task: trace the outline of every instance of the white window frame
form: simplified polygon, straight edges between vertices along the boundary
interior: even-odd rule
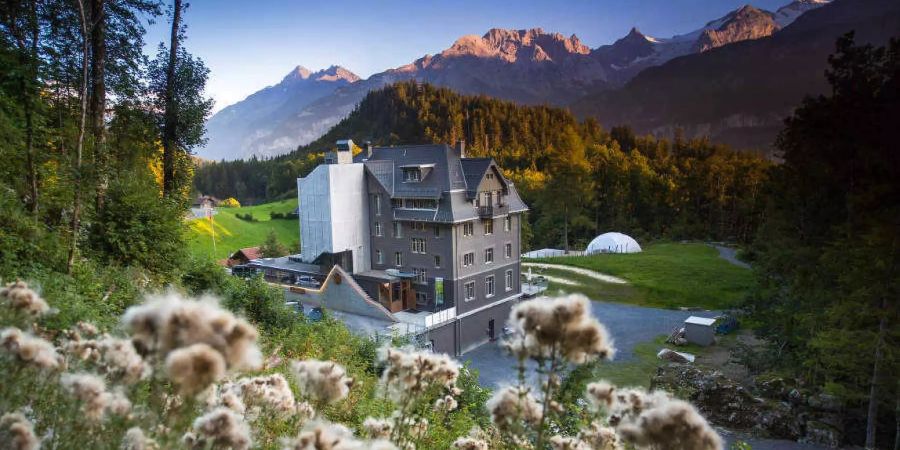
[[[473,301],[476,297],[475,285],[475,281],[471,281],[464,283],[464,301]],[[471,291],[471,296],[469,295]]]
[[[436,224],[433,227],[433,233],[435,238],[440,238],[441,236],[440,226]]]
[[[395,252],[395,264],[398,268],[403,266],[403,256],[402,252]]]
[[[473,252],[468,252],[463,255],[463,265],[464,267],[473,266],[475,263],[475,253]]]
[[[414,281],[417,284],[427,284],[427,270],[424,268],[413,268],[413,272],[416,274]]]
[[[376,263],[379,264],[383,264],[383,254],[381,250],[377,249],[376,250]]]
[[[381,206],[382,208],[381,195],[379,194],[375,194],[374,197],[375,202],[376,216],[380,216],[382,212]]]
[[[504,247],[504,255],[506,259],[507,259],[511,258],[512,252],[512,244],[510,243],[506,243]]]
[[[464,222],[463,225],[463,236],[468,237],[473,235],[474,233],[474,224],[473,220],[468,222]]]
[[[379,237],[383,236],[383,231],[381,222],[375,222],[375,236]]]
[[[484,235],[492,235],[493,233],[494,226],[493,219],[485,219],[483,221]]]
[[[495,280],[494,275],[490,275],[485,277],[485,289],[486,297],[489,298],[494,296],[496,291]]]
[[[393,237],[397,238],[401,238],[403,237],[402,230],[402,222],[396,221],[394,222],[393,223],[393,227],[392,231],[393,233]]]
[[[487,264],[492,264],[494,261],[494,251],[493,247],[489,247],[491,248],[485,248],[484,251],[484,263]]]
[[[513,271],[508,269],[505,273],[505,290],[510,292],[513,288]]]
[[[504,219],[504,231],[506,232],[510,232],[511,230],[511,218],[508,214]]]
[[[413,237],[411,240],[411,249],[412,253],[423,254],[427,253],[427,246],[425,238],[420,238]]]
[[[434,257],[434,267],[437,268],[441,268],[441,256],[439,255],[433,255]]]

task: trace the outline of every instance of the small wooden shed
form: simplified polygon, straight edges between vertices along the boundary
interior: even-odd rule
[[[714,325],[717,319],[711,318],[707,318],[695,316],[691,316],[684,321],[685,339],[690,343],[705,346],[713,344],[715,337],[715,329]]]

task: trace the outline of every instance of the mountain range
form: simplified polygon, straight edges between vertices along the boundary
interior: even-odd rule
[[[238,159],[253,156],[269,157],[285,153],[316,139],[351,112],[368,92],[398,81],[413,80],[444,86],[465,94],[482,94],[527,104],[550,104],[571,107],[582,116],[597,116],[605,124],[631,124],[639,131],[667,133],[680,123],[669,118],[654,120],[659,115],[652,109],[655,99],[644,96],[637,105],[622,105],[642,90],[632,87],[651,72],[662,73],[671,65],[682,66],[684,60],[718,60],[722,51],[788,34],[800,17],[827,4],[828,0],[797,0],[773,12],[746,5],[689,33],[667,38],[654,38],[634,29],[612,44],[591,49],[576,37],[546,32],[539,28],[524,30],[491,29],[482,36],[468,35],[457,39],[450,47],[436,55],[426,55],[408,64],[361,79],[347,70],[336,66],[314,73],[298,66],[278,84],[264,89],[214,115],[207,123],[208,142],[198,155],[210,159]],[[864,3],[882,7],[882,0],[837,0],[822,10],[835,9],[839,13],[827,14],[840,28],[849,7],[834,4]],[[716,83],[719,72],[692,73],[697,82]],[[791,46],[790,38],[776,40],[779,45]],[[838,30],[829,37],[831,47],[835,38],[844,31]],[[767,70],[763,62],[751,71]],[[691,128],[692,135],[703,131],[702,127]],[[740,52],[732,53],[731,58],[741,58]],[[665,97],[673,93],[655,92]]]

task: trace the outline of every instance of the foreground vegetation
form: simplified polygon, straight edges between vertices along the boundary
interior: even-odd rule
[[[293,253],[299,252],[299,231],[297,218],[273,219],[271,214],[292,214],[297,206],[297,199],[274,202],[260,205],[232,208],[218,208],[212,221],[202,218],[189,220],[188,230],[185,236],[190,253],[205,258],[224,259],[240,248],[260,246],[266,241],[269,233],[274,232],[278,242]],[[238,215],[245,217],[252,216],[253,220],[239,219]],[[215,247],[213,243],[213,224],[215,228]]]
[[[568,272],[560,272],[560,276],[580,282],[581,286],[570,289],[560,284],[559,289],[581,292],[596,300],[605,300],[664,308],[691,307],[720,310],[736,307],[754,286],[753,274],[750,270],[736,266],[719,257],[716,248],[700,243],[659,242],[643,246],[642,253],[624,254],[602,254],[587,256],[548,258],[534,261],[580,267],[623,278],[629,282],[629,286],[611,285],[598,283]]]

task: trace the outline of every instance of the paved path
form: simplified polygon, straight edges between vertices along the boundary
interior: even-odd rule
[[[736,250],[733,248],[720,245],[712,245],[719,251],[719,256],[727,261],[732,264],[744,268],[750,268],[749,264],[740,260],[736,256]]]
[[[601,273],[588,269],[560,264],[538,263],[528,262],[524,262],[520,264],[526,268],[532,267],[544,269],[554,269],[567,271],[593,278],[602,282],[617,284],[628,284],[627,280],[617,277]]]

